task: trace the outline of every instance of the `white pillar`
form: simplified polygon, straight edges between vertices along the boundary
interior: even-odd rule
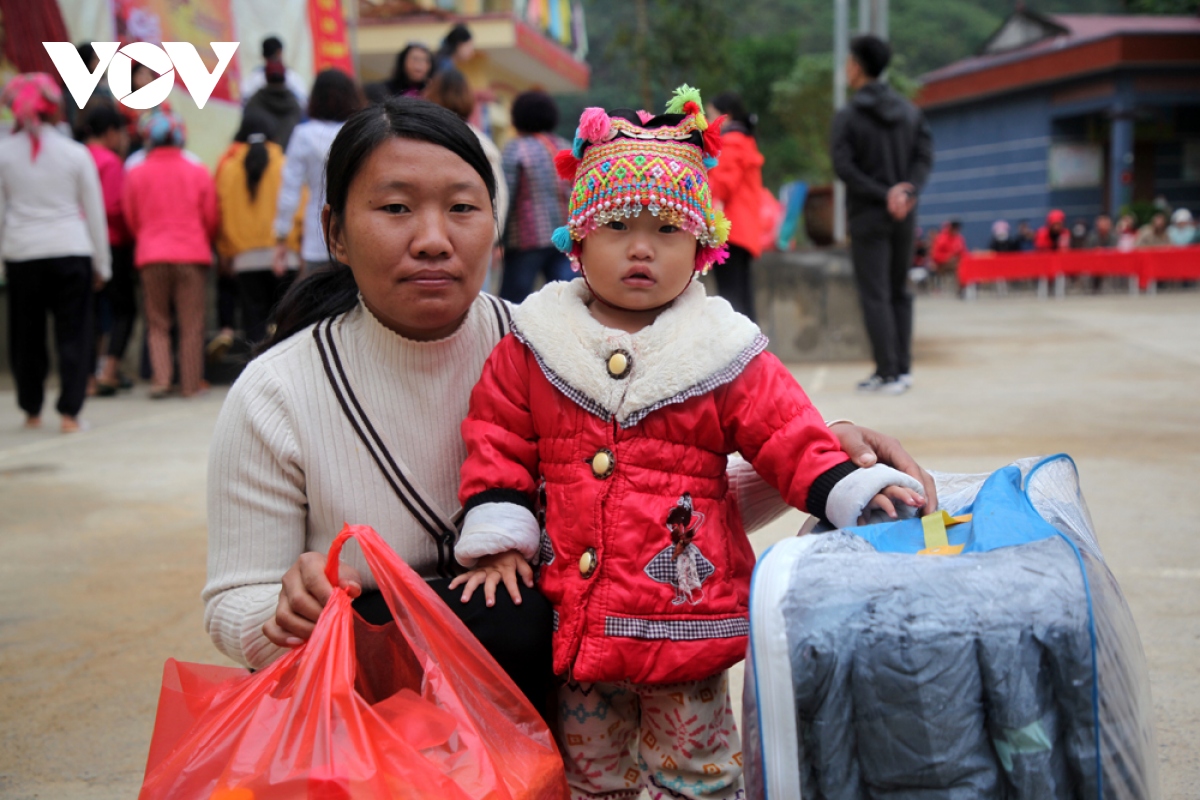
[[[845,63],[849,53],[849,0],[834,0],[835,8],[833,86],[835,112],[843,107],[846,101],[846,88]],[[843,243],[846,238],[845,184],[835,179],[833,199],[833,237],[835,245]]]

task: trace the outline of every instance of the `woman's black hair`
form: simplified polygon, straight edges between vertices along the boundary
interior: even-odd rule
[[[331,146],[326,163],[326,202],[333,218],[344,215],[351,184],[373,151],[389,139],[398,138],[426,142],[445,148],[461,158],[481,177],[494,207],[496,189],[495,176],[475,133],[453,112],[420,98],[400,97],[372,106],[353,115],[340,130]],[[326,230],[327,249],[330,265],[317,270],[295,282],[280,301],[273,314],[274,332],[260,347],[260,353],[320,320],[346,312],[357,304],[358,287],[349,266],[334,259]]]
[[[441,44],[437,53],[437,60],[439,61],[453,57],[459,46],[473,38],[469,28],[466,24],[460,22],[455,25],[448,31]]]
[[[89,107],[83,120],[80,129],[84,137],[102,137],[111,130],[125,128],[126,120],[116,108],[107,102],[96,102]]]
[[[422,91],[425,87],[433,70],[433,53],[429,48],[422,44],[414,42],[407,45],[397,55],[392,76],[386,83],[387,88],[390,95],[401,95],[410,90]],[[411,80],[406,71],[406,62],[409,54],[415,50],[424,51],[430,58],[430,69],[424,80],[417,82]]]
[[[732,131],[741,129],[748,135],[753,136],[757,125],[757,116],[748,112],[740,95],[732,91],[726,91],[715,96],[711,102],[713,106],[719,113],[728,115],[730,121],[736,124],[724,130]]]
[[[235,135],[235,141],[249,144],[243,160],[248,191],[252,202],[256,199],[258,187],[269,163],[269,153],[265,143],[274,140],[275,123],[272,117],[263,110],[252,107],[245,109],[240,127]]]
[[[331,68],[321,71],[315,78],[308,105],[308,115],[311,119],[327,121],[344,122],[364,106],[363,97],[355,80],[341,70]]]
[[[539,90],[530,90],[517,95],[513,102],[510,114],[513,127],[519,132],[525,134],[535,134],[553,131],[558,124],[559,114],[557,105],[551,95]]]

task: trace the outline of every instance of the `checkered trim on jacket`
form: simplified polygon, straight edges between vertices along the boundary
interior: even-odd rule
[[[514,326],[511,333],[524,345],[530,350],[547,380],[566,397],[589,413],[605,420],[610,419],[612,415],[601,405],[582,392],[576,389],[559,376],[547,365],[538,352],[522,335],[520,331]]]
[[[713,391],[723,385],[730,383],[740,375],[754,358],[766,349],[769,341],[767,337],[760,333],[755,338],[751,344],[726,367],[687,389],[671,397],[659,401],[646,408],[634,413],[621,425],[622,430],[632,428],[651,413],[666,406],[683,402],[694,397],[701,396]]]
[[[666,639],[680,641],[731,638],[747,636],[749,631],[748,618],[742,617],[690,620],[661,620],[619,617],[605,617],[605,636],[644,639]]]
[[[624,430],[634,427],[647,416],[658,409],[709,393],[723,385],[730,383],[738,377],[755,357],[765,350],[769,342],[768,338],[760,333],[747,348],[743,351],[726,367],[676,395],[659,401],[631,415],[620,427]],[[519,329],[514,326],[511,333],[530,350],[547,380],[566,397],[589,413],[605,420],[612,419],[614,415],[593,399],[567,382],[551,369],[530,342],[524,338]]]

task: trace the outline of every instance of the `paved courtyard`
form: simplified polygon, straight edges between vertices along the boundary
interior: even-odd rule
[[[895,435],[929,468],[952,472],[988,472],[1020,457],[1064,451],[1075,457],[1104,552],[1133,609],[1149,664],[1165,798],[1196,798],[1200,777],[1200,544],[1200,292],[1070,298],[1056,303],[1013,295],[966,304],[944,297],[919,301],[914,391],[900,397],[860,396],[851,387],[871,369],[864,363],[796,366],[795,373],[827,418],[844,417]],[[11,391],[0,391],[0,798],[131,798],[140,787],[164,659],[223,662],[203,631],[199,595],[205,574],[205,474],[208,442],[224,392],[193,400],[149,401],[142,387],[127,398],[91,401],[84,412],[93,429],[71,437],[59,436],[52,412],[45,432],[23,431]],[[796,511],[754,537],[758,550],[798,529],[803,517]]]

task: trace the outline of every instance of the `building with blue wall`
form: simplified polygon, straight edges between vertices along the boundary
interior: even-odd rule
[[[1105,213],[1114,215],[1132,204],[1165,198],[1170,205],[1200,211],[1200,18],[1090,15],[1045,15],[1019,8],[974,56],[925,75],[918,100],[934,132],[935,166],[921,199],[918,224],[929,230],[952,218],[961,220],[969,247],[986,248],[994,220],[1027,221],[1036,229],[1051,208],[1062,209],[1070,221]]]

